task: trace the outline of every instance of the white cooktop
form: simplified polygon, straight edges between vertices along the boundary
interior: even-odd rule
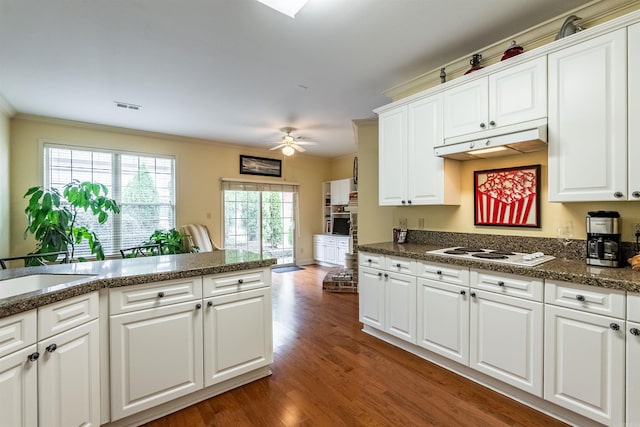
[[[550,255],[546,255],[541,252],[530,253],[508,252],[500,252],[493,249],[484,249],[459,246],[429,251],[425,253],[453,258],[468,259],[479,261],[530,267],[539,265],[556,258]],[[484,258],[473,255],[476,254],[489,254],[499,252],[498,254],[487,256],[494,256],[497,258]],[[454,253],[446,253],[448,252],[456,252]]]

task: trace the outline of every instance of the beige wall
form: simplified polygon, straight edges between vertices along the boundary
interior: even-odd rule
[[[10,149],[9,151],[10,142],[9,123],[10,125],[9,115],[0,107],[0,256],[5,257],[10,255],[10,208],[9,201],[10,165],[9,161]]]
[[[46,140],[73,145],[169,155],[176,157],[177,225],[193,222],[207,224],[216,242],[222,242],[222,232],[220,178],[229,178],[278,182],[300,183],[300,218],[297,254],[298,260],[312,259],[312,234],[322,232],[319,209],[322,197],[320,183],[327,178],[331,162],[327,159],[297,154],[289,158],[270,151],[163,135],[33,117],[17,117],[11,120],[11,178],[10,182],[11,214],[11,255],[26,253],[34,248],[34,242],[22,239],[26,223],[23,212],[25,205],[23,195],[28,187],[42,184],[42,140]],[[239,154],[245,154],[274,158],[282,156],[283,179],[239,175]]]
[[[337,180],[347,178],[352,178],[353,174],[353,160],[356,155],[356,153],[346,155],[342,156],[331,159],[330,164],[330,176],[329,180]]]

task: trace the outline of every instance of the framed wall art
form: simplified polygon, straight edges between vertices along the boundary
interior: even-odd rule
[[[259,157],[240,155],[240,174],[259,175],[263,176],[280,177],[282,173],[281,166],[281,160]]]
[[[540,228],[540,220],[540,164],[518,167],[478,171],[474,171],[474,224],[479,225]]]

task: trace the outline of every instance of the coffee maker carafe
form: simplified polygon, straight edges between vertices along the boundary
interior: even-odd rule
[[[620,217],[619,213],[614,211],[591,211],[586,218],[587,246],[587,253],[586,264],[611,267],[620,267],[623,265],[621,248]]]

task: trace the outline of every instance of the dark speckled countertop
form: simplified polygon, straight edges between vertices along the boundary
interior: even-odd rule
[[[557,280],[614,289],[620,289],[632,292],[640,292],[640,271],[634,271],[630,267],[618,268],[613,268],[589,266],[582,260],[567,260],[557,259],[547,262],[535,267],[523,267],[501,264],[489,261],[461,259],[425,253],[428,251],[441,249],[447,246],[440,246],[410,243],[401,244],[390,242],[358,245],[358,251],[387,255],[398,256],[431,262],[436,262],[452,264],[473,268],[478,268],[492,271],[517,274],[552,280]]]
[[[0,270],[0,287],[3,280],[36,274],[71,274],[90,275],[95,276],[11,297],[0,300],[0,318],[100,289],[134,285],[204,275],[268,267],[276,263],[276,259],[268,258],[263,259],[260,255],[251,252],[238,250],[223,250],[210,252],[149,257],[52,265],[40,267],[17,268]]]

